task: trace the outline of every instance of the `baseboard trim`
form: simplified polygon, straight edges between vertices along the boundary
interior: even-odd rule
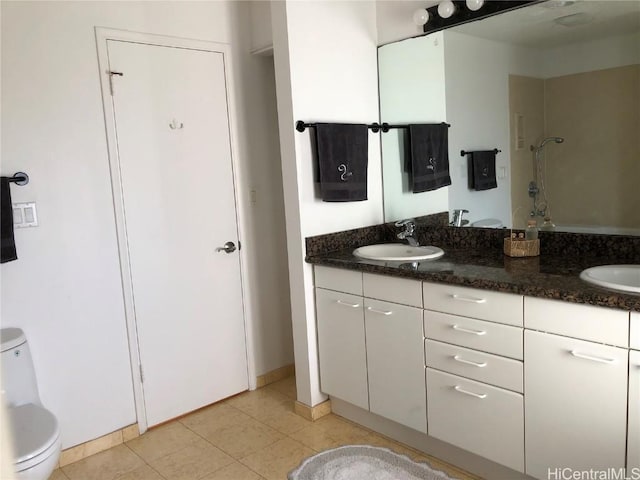
[[[295,401],[294,405],[294,409],[295,413],[310,421],[315,421],[322,417],[327,415],[332,412],[330,399],[326,401],[312,407],[309,406],[298,401]]]
[[[256,388],[260,388],[270,384],[289,377],[295,375],[295,368],[294,363],[271,371],[256,377]]]
[[[138,424],[136,423],[98,438],[89,441],[61,451],[58,467],[63,467],[76,462],[90,456],[108,449],[128,441],[139,436]]]

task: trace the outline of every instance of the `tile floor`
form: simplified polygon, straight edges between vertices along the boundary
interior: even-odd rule
[[[241,394],[200,410],[182,418],[152,429],[143,435],[128,442],[56,470],[49,480],[285,480],[288,472],[294,468],[305,458],[323,450],[346,444],[366,444],[386,447],[419,461],[428,461],[434,468],[446,471],[450,476],[463,480],[480,480],[474,476],[332,414],[313,422],[307,421],[293,412],[293,401],[295,397],[295,379],[290,377],[255,391]]]

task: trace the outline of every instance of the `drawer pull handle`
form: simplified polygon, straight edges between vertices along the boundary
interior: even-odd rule
[[[360,304],[356,303],[355,304],[347,302],[341,300],[337,300],[336,303],[341,305],[353,308],[357,308],[360,307]]]
[[[466,390],[457,385],[453,388],[458,392],[471,396],[481,399],[487,398],[487,394],[480,394]]]
[[[571,350],[570,353],[575,357],[579,358],[607,364],[616,364],[616,359],[609,358],[590,355],[588,354],[581,353],[575,350]]]
[[[482,368],[487,366],[487,362],[483,362],[481,363],[468,360],[462,358],[458,355],[452,356],[455,361],[466,364],[471,365]]]
[[[462,296],[457,294],[452,294],[451,297],[455,300],[469,302],[478,304],[482,304],[486,303],[487,300],[483,298],[479,298]]]
[[[462,332],[476,335],[481,336],[486,335],[487,331],[469,329],[455,325],[451,327],[455,330]]]
[[[375,309],[371,307],[367,307],[367,310],[372,312],[375,313],[387,316],[392,315],[393,312],[391,311],[386,311]]]

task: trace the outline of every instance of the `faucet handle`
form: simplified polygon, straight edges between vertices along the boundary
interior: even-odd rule
[[[468,213],[470,212],[466,209],[454,209],[453,212],[453,218],[451,222],[450,221],[450,225],[457,227],[459,227],[465,224],[463,219],[462,218],[464,214],[464,213]]]
[[[400,220],[400,221],[395,222],[395,226],[398,227],[404,227],[404,233],[409,236],[413,235],[413,232],[414,234],[416,228],[416,224],[415,219],[411,218],[411,219]]]
[[[398,227],[402,227],[404,226],[413,224],[415,227],[415,219],[411,218],[410,219],[400,220],[395,222],[395,226]]]

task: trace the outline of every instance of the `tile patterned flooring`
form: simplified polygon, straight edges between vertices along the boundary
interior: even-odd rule
[[[255,391],[240,394],[148,431],[144,435],[112,448],[56,470],[49,480],[285,480],[288,472],[294,468],[305,458],[323,450],[349,444],[367,444],[385,447],[420,461],[428,462],[436,469],[445,471],[452,477],[462,480],[481,480],[474,476],[332,414],[311,423],[294,413],[295,379],[290,377]]]

